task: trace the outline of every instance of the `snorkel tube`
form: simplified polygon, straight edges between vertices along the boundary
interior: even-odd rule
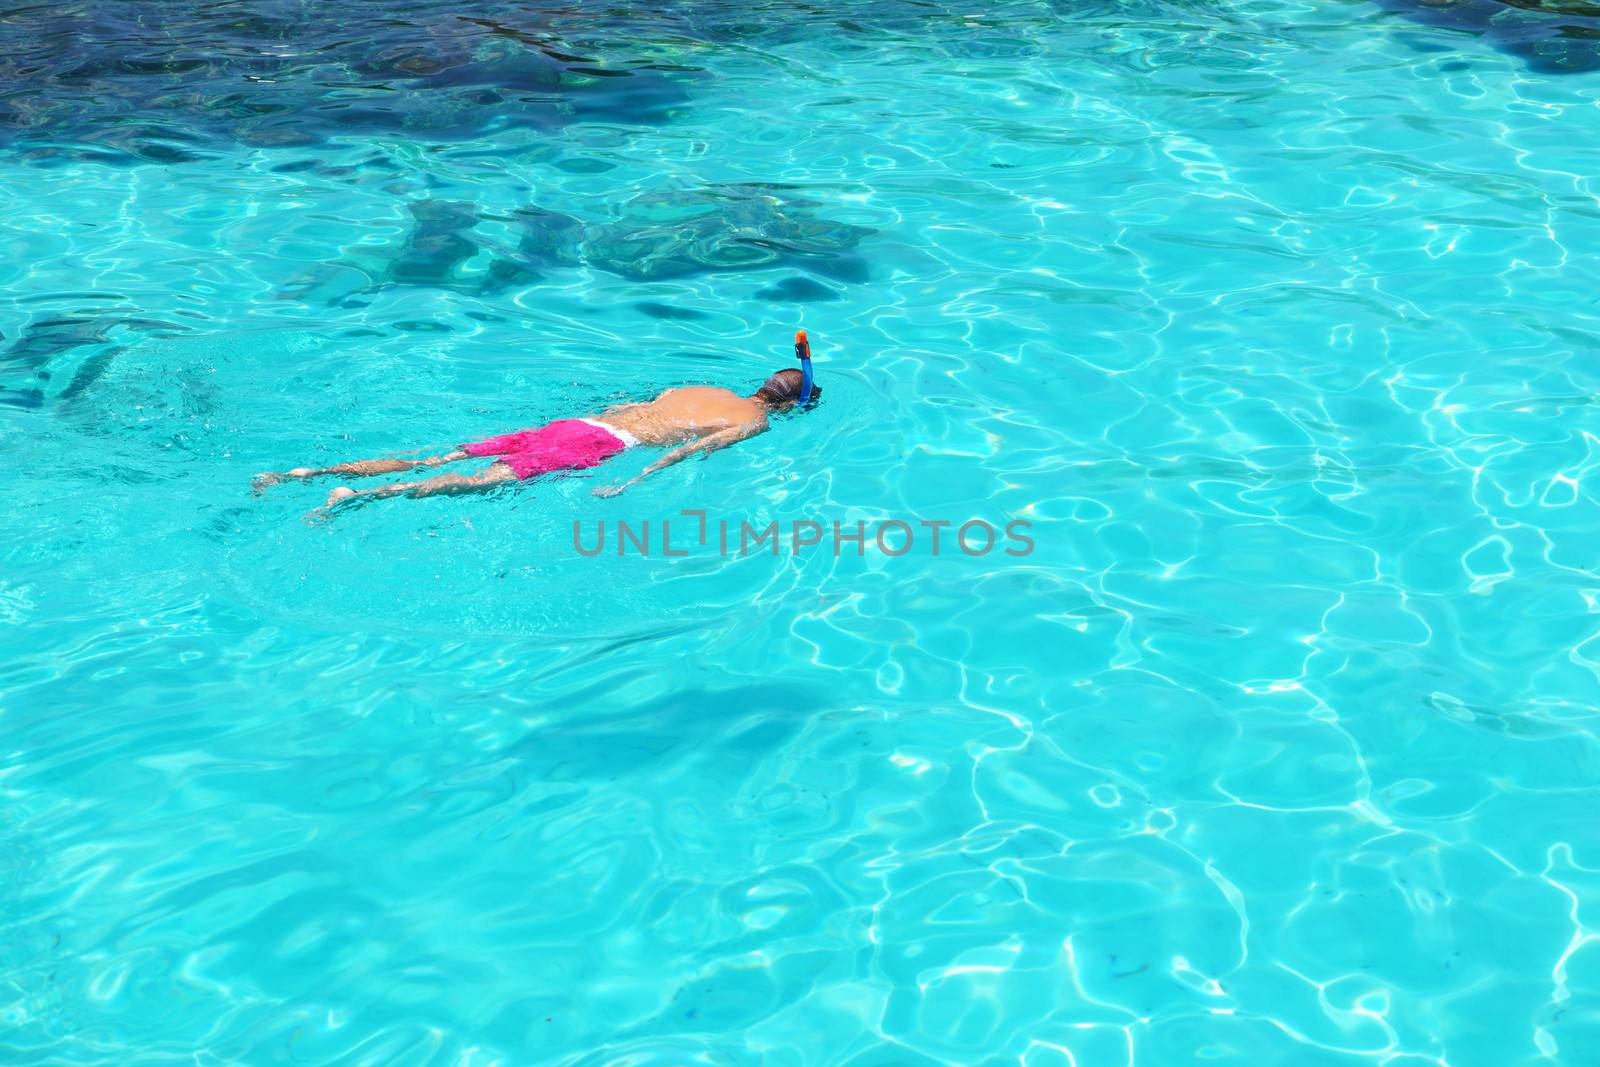
[[[802,377],[801,394],[797,405],[804,408],[811,400],[813,392],[813,386],[814,378],[808,339],[805,330],[801,329],[796,332],[795,343],[795,354],[801,363]]]

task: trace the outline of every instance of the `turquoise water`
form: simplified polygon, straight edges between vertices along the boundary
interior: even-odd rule
[[[1600,573],[1598,75],[1574,34],[1486,34],[1366,3],[666,6],[650,15],[594,6],[309,9],[293,4],[21,8],[1,15],[0,444],[7,459],[0,564],[0,1060],[17,1063],[747,1065],[1580,1065],[1600,1062]],[[641,469],[648,457],[490,497],[383,501],[319,526],[301,522],[329,485],[249,491],[252,472],[448,445],[697,381],[750,389],[788,357],[793,328],[810,330],[826,400],[764,436],[601,501],[590,490]],[[688,507],[717,522],[913,523],[912,549],[730,553],[686,539],[685,557],[576,551],[573,523],[692,528]],[[923,522],[1030,522],[1031,553],[932,551]]]

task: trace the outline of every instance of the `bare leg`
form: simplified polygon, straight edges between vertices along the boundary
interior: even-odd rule
[[[404,495],[419,497],[438,495],[451,495],[485,491],[517,480],[516,474],[504,463],[497,462],[476,475],[445,474],[421,481],[396,483],[371,489],[356,491],[342,486],[333,490],[324,506],[310,514],[319,517],[337,506],[346,507],[362,504],[381,497]]]
[[[363,460],[317,469],[301,467],[282,472],[268,472],[256,475],[252,482],[257,493],[285,479],[307,479],[328,475],[359,477],[406,471],[421,467],[434,467],[466,458],[470,455],[466,451],[457,450],[445,455],[413,460],[397,458]]]

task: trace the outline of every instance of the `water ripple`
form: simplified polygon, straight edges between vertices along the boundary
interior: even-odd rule
[[[1595,105],[1582,7],[1362,5],[1006,2],[978,12],[944,4],[477,5],[447,15],[407,1],[334,14],[297,3],[14,7],[0,15],[0,236],[0,441],[13,462],[1,539],[0,998],[11,1056],[22,1061],[655,1064],[1294,1064],[1481,1067],[1595,1061],[1600,842],[1584,817],[1600,773],[1596,315]],[[288,485],[251,498],[251,472],[452,444],[691,382],[753,387],[782,362],[794,326],[811,331],[828,400],[767,436],[598,502],[578,475],[482,499],[399,500],[306,527],[323,488]],[[721,554],[683,509],[733,523],[909,524],[914,545]],[[650,555],[576,552],[572,521],[651,523]],[[1027,555],[963,553],[954,532],[969,520],[1031,522]]]

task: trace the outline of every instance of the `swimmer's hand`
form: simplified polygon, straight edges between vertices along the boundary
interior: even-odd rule
[[[605,498],[616,497],[633,482],[628,482],[617,485],[596,487],[593,491],[594,496]]]

